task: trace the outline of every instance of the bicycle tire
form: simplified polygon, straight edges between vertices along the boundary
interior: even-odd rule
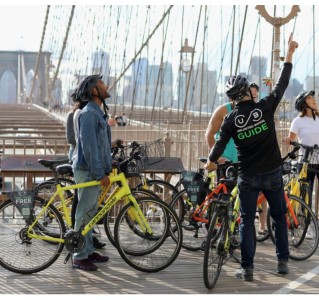
[[[124,200],[123,203],[118,203],[111,208],[105,215],[103,218],[104,229],[107,236],[111,244],[115,247],[117,247],[114,236],[114,231],[116,219],[119,213],[119,212],[123,207],[123,206],[127,204]],[[137,199],[144,196],[148,196],[157,198],[157,196],[152,192],[148,190],[146,190],[142,188],[137,189],[133,188],[131,191],[132,195]]]
[[[186,190],[183,190],[177,194],[173,199],[170,204],[170,205],[177,214],[181,224],[183,232],[183,239],[182,248],[192,251],[204,250],[206,242],[208,230],[206,224],[199,226],[198,223],[192,220],[192,215],[195,209],[191,201],[190,201]]]
[[[6,269],[13,272],[23,274],[29,274],[39,272],[47,268],[57,260],[61,253],[64,247],[64,243],[47,243],[39,239],[29,239],[26,235],[26,222],[20,213],[9,199],[0,205],[0,265]],[[45,225],[36,226],[34,230],[39,234],[45,229],[41,234],[63,238],[66,230],[64,222],[58,210],[50,203],[45,215],[38,221],[43,222],[48,215],[54,215],[53,221]],[[36,217],[46,203],[42,198],[35,197],[35,204],[32,217]]]
[[[318,224],[315,216],[313,212],[310,208],[302,199],[298,197],[293,195],[289,195],[290,200],[294,201],[298,204],[294,206],[294,213],[298,220],[299,224],[298,228],[295,227],[292,217],[287,212],[287,219],[289,224],[288,228],[288,232],[289,252],[290,250],[289,258],[294,260],[299,261],[307,259],[312,256],[315,252],[318,246],[319,238],[319,233]],[[274,224],[269,212],[267,219],[267,224],[272,242],[275,244]],[[310,238],[306,236],[308,233],[311,234]]]
[[[223,263],[225,255],[223,246],[226,239],[227,229],[227,222],[224,221],[225,217],[222,213],[223,209],[218,205],[217,205],[213,214],[209,228],[207,236],[206,248],[204,253],[203,272],[204,283],[207,289],[211,289],[214,287],[219,277]],[[222,224],[221,226],[221,230],[216,230],[217,227],[219,227],[218,224]]]
[[[126,263],[139,271],[151,273],[160,271],[171,265],[177,257],[180,251],[182,244],[182,229],[176,214],[169,205],[159,199],[148,197],[137,199],[138,204],[153,232],[157,237],[155,240],[145,233],[143,237],[135,233],[132,229],[128,224],[125,217],[130,209],[135,209],[133,203],[128,204],[122,208],[116,220],[114,235],[118,252]],[[148,214],[155,207],[154,214]],[[140,226],[136,223],[133,223],[136,227]],[[140,233],[143,230],[138,229]]]
[[[148,187],[143,189],[148,189],[158,196],[160,199],[169,204],[172,200],[174,196],[178,193],[178,190],[170,183],[166,181],[158,179],[147,179],[147,185]],[[139,189],[143,188],[143,183],[136,185],[135,189]]]
[[[309,185],[304,183],[300,185],[300,198],[312,209],[310,206],[310,203],[312,203],[312,192]]]

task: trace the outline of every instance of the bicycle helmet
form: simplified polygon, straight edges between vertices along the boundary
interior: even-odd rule
[[[74,91],[70,96],[74,102],[79,101],[81,100],[78,98],[77,92],[78,94],[78,90],[76,87]]]
[[[227,82],[225,87],[225,91],[228,97],[233,100],[241,100],[245,95],[246,97],[249,87],[249,83],[246,77],[239,75],[235,76],[233,76],[229,78]]]
[[[256,83],[252,82],[250,82],[249,87],[252,88],[250,87],[256,88],[257,91],[259,91],[259,87]]]
[[[303,107],[307,107],[307,105],[305,101],[308,96],[314,96],[315,94],[316,93],[312,90],[308,92],[303,92],[299,94],[296,98],[295,103],[295,109],[300,112],[302,112],[303,108]]]
[[[103,75],[88,75],[90,76],[86,76],[80,83],[77,88],[77,95],[76,97],[81,100],[86,102],[92,99],[92,93],[93,89],[96,85],[98,81],[102,79]],[[98,94],[98,96],[103,102],[104,100],[100,95],[99,90],[97,90]],[[110,95],[107,91],[107,97],[105,98],[109,98],[111,96]]]

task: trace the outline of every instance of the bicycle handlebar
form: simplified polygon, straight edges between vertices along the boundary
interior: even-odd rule
[[[299,145],[294,145],[294,146],[293,150],[289,152],[286,156],[282,158],[282,162],[283,162],[288,158],[292,159],[296,159],[297,157],[298,156],[294,154],[298,151],[299,151],[300,147]]]
[[[312,154],[315,150],[317,151],[319,150],[319,146],[316,144],[312,146],[307,145],[296,142],[290,141],[290,144],[294,146],[295,148],[298,147],[298,151],[301,147],[302,148],[305,150],[302,161],[305,162],[309,162],[309,159]],[[318,151],[316,154],[317,155]]]

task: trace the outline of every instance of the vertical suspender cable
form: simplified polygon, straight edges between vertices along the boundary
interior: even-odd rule
[[[314,63],[313,68],[313,89],[314,91],[316,86],[315,81],[316,76],[315,67],[315,61],[316,63],[315,56],[315,52],[316,54],[315,47],[315,36],[316,38],[315,31],[315,5],[313,5],[313,65]]]
[[[71,13],[69,19],[68,25],[63,43],[61,52],[58,63],[57,68],[50,86],[49,93],[49,98],[50,102],[52,98],[52,92],[54,88],[55,84],[59,71],[65,48],[66,48],[66,43],[68,38],[69,32],[71,26],[74,13],[75,5],[72,5]]]
[[[231,53],[231,59],[230,74],[228,75],[232,76],[233,60],[233,55],[234,39],[235,24],[236,14],[236,7],[234,4],[233,9],[233,25],[232,36]]]
[[[189,73],[187,77],[185,99],[184,104],[184,108],[182,118],[182,124],[184,121],[184,116],[186,113],[186,122],[188,121],[187,104],[187,98],[190,85],[190,81],[193,70],[194,57],[195,51],[193,51],[191,57],[191,64]],[[197,25],[195,37],[194,48],[195,50],[196,48],[197,41],[199,28],[201,17],[202,11],[202,7],[201,5],[200,10]],[[194,91],[194,88],[193,89]]]
[[[117,82],[121,79],[132,64],[136,59],[137,57],[142,51],[157,30],[158,28],[164,20],[172,8],[173,6],[172,4],[165,13],[150,35],[148,36],[147,40],[143,43],[141,47],[135,55],[134,57],[119,76],[114,83],[110,88],[111,89],[114,87]]]
[[[31,90],[30,93],[29,98],[32,104],[32,95],[34,90],[35,84],[36,79],[39,67],[40,56],[41,56],[43,44],[44,39],[47,25],[50,8],[50,5],[47,6],[47,7],[45,19],[40,45],[40,47],[36,62],[34,77],[33,77]]]
[[[235,72],[235,74],[237,74],[240,58],[241,47],[243,39],[243,38],[245,27],[246,20],[247,14],[248,5],[246,5],[245,10],[244,18],[242,28],[241,38],[240,41],[238,54],[237,58],[237,62]]]

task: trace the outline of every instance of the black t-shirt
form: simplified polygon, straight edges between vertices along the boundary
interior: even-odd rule
[[[240,175],[254,175],[258,173],[264,173],[273,170],[281,165],[281,155],[277,139],[274,117],[276,109],[289,83],[292,67],[292,63],[284,63],[281,75],[276,85],[270,94],[256,103],[252,100],[242,101],[237,104],[232,112],[229,113],[225,118],[220,131],[220,136],[212,150],[209,156],[210,161],[216,161],[222,154],[230,138],[233,137],[238,153],[238,159],[239,167],[238,171]]]

